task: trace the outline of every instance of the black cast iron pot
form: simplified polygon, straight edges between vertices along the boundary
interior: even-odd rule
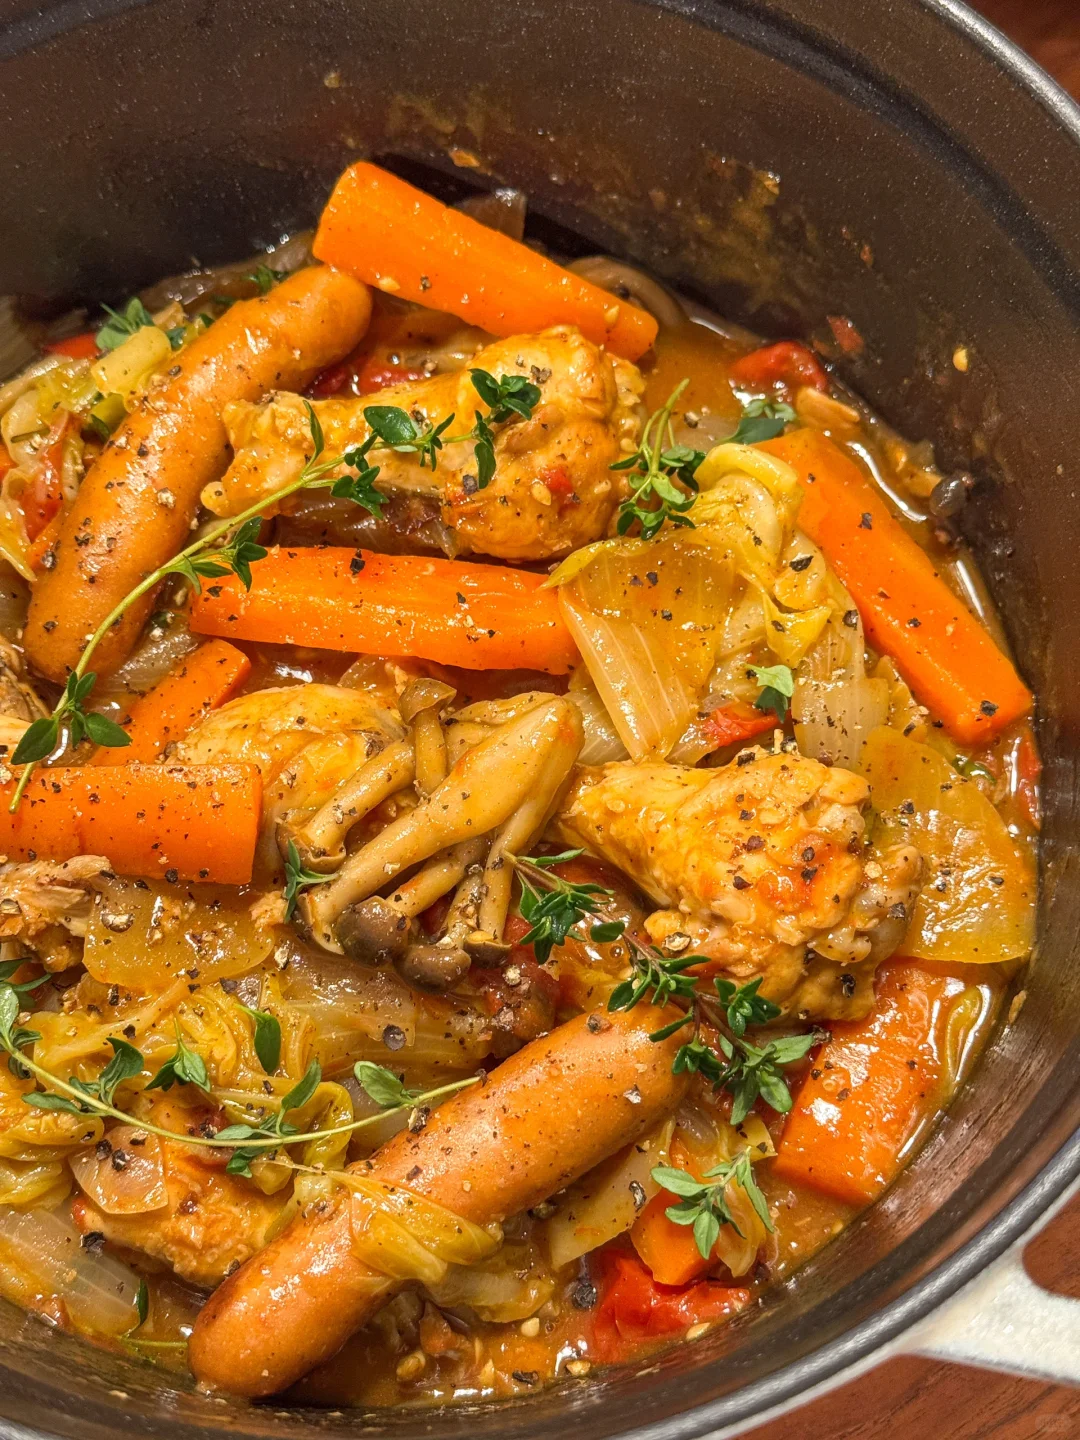
[[[1027,677],[1038,692],[1046,781],[1041,938],[1025,1004],[916,1161],[880,1203],[750,1315],[648,1367],[562,1385],[527,1401],[470,1411],[341,1416],[234,1406],[198,1395],[138,1362],[102,1354],[4,1306],[0,1330],[0,1432],[6,1435],[237,1437],[359,1433],[525,1440],[573,1429],[581,1437],[698,1437],[787,1401],[876,1350],[930,1311],[1010,1244],[1080,1171],[1080,1032],[1077,748],[1080,722],[1080,499],[1074,490],[1080,428],[1080,114],[998,35],[950,0],[364,0],[61,0],[0,2],[0,291],[41,300],[117,297],[168,271],[235,258],[312,222],[338,171],[359,154],[381,159],[449,196],[502,182],[527,190],[536,232],[562,248],[623,254],[757,330],[829,338],[828,315],[849,317],[866,341],[860,356],[836,355],[840,373],[907,435],[931,438],[944,465],[971,468],[981,480],[969,526]],[[950,362],[959,343],[971,354],[966,375]]]

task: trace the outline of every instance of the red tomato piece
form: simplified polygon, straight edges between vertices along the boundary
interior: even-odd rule
[[[751,352],[738,360],[730,367],[730,376],[738,385],[753,389],[763,389],[775,386],[794,388],[809,386],[823,393],[827,388],[827,377],[824,368],[807,346],[796,341],[782,341]]]
[[[46,353],[60,355],[75,359],[95,359],[100,353],[94,333],[87,331],[60,340],[47,343],[44,347]]]
[[[642,1341],[676,1335],[699,1323],[728,1318],[749,1304],[750,1292],[744,1287],[735,1287],[705,1279],[686,1286],[659,1285],[637,1256],[620,1250],[600,1250],[591,1260],[602,1298],[594,1314],[592,1347],[597,1359],[607,1364],[628,1358]]]
[[[33,479],[21,496],[21,503],[27,535],[31,542],[44,530],[61,509],[63,497],[62,480],[63,447],[69,416],[65,411],[60,419],[54,424],[41,452],[40,461]]]
[[[712,711],[702,726],[702,733],[712,749],[717,750],[736,743],[742,743],[777,726],[778,722],[774,712],[760,710],[755,707],[740,701],[733,701]]]

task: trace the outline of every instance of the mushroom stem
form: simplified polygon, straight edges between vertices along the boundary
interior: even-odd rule
[[[312,887],[300,899],[300,911],[314,941],[330,951],[341,953],[332,927],[345,908],[375,893],[404,869],[421,863],[436,852],[501,828],[520,805],[543,784],[556,755],[568,772],[582,745],[582,724],[577,707],[560,696],[553,699],[493,733],[488,739],[462,756],[441,786],[415,808],[399,816],[363,848],[347,858],[335,876],[325,884]]]
[[[470,868],[476,866],[481,859],[487,846],[486,839],[480,838],[459,843],[436,855],[420,870],[409,878],[388,897],[390,903],[403,914],[410,917],[418,915],[457,886]]]
[[[452,686],[430,677],[422,677],[410,681],[399,698],[399,712],[404,720],[412,726],[416,758],[416,786],[422,797],[431,794],[446,777],[449,766],[446,741],[441,720],[442,713],[455,697],[456,692]]]
[[[405,739],[391,744],[363,764],[354,774],[341,784],[326,803],[294,831],[287,819],[280,829],[279,842],[283,851],[290,839],[294,841],[306,868],[326,873],[336,870],[345,859],[344,842],[351,827],[383,801],[413,782],[415,768],[414,749],[411,740]]]
[[[505,823],[496,836],[489,851],[483,877],[476,929],[469,937],[466,947],[474,954],[490,963],[506,950],[502,938],[512,891],[514,867],[510,856],[527,851],[540,835],[565,794],[574,760],[567,762],[565,754],[553,752],[545,769],[529,796]]]
[[[421,795],[426,797],[436,790],[446,777],[448,770],[448,755],[445,737],[439,713],[434,709],[427,709],[418,713],[413,723],[413,734],[416,760],[415,767],[415,779],[417,788]]]

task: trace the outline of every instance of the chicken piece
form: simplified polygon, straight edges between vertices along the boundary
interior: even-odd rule
[[[16,941],[53,973],[62,971],[80,962],[82,941],[101,877],[111,875],[106,857],[89,855],[76,857],[63,863],[40,861],[0,865],[0,940]]]
[[[380,466],[379,489],[426,494],[436,499],[455,554],[477,552],[509,560],[540,560],[563,555],[604,535],[625,482],[608,467],[636,446],[643,381],[636,367],[595,347],[575,327],[560,326],[532,335],[502,339],[478,351],[471,364],[496,376],[523,375],[541,388],[541,398],[528,421],[519,419],[495,427],[496,474],[487,487],[478,489],[473,442],[450,443],[439,453],[436,471],[421,467],[416,456],[380,449],[372,457]],[[236,403],[225,408],[225,421],[236,457],[223,479],[203,491],[203,503],[217,515],[233,515],[296,477],[313,450],[306,402],[296,395],[277,393],[263,404]],[[476,412],[487,413],[466,369],[382,389],[376,397],[319,400],[312,405],[324,432],[326,456],[335,456],[365,440],[370,432],[362,413],[370,403],[401,407],[426,427],[456,416],[447,434],[462,434],[471,430]]]
[[[272,840],[277,821],[287,815],[313,811],[344,781],[380,750],[404,737],[405,730],[397,714],[376,697],[362,690],[314,683],[298,686],[267,689],[240,696],[209,715],[177,745],[176,759],[186,765],[239,760],[257,765],[263,777],[264,833]]]
[[[0,781],[10,778],[6,763],[31,722],[48,713],[40,698],[23,677],[24,669],[21,654],[0,636],[0,770],[7,773],[0,774]]]
[[[912,846],[899,846],[878,857],[866,847],[863,812],[869,801],[869,787],[858,775],[793,753],[748,750],[722,769],[693,769],[670,764],[615,763],[582,772],[557,824],[563,840],[584,846],[627,872],[660,907],[644,923],[651,940],[670,954],[700,953],[740,980],[762,976],[761,993],[790,1012],[809,1018],[854,1018],[866,1013],[872,1003],[872,971],[901,941],[921,879],[922,861]]]
[[[199,1286],[213,1287],[266,1244],[288,1199],[288,1190],[269,1196],[251,1184],[224,1172],[229,1152],[180,1144],[138,1131],[137,1126],[120,1125],[109,1130],[95,1153],[97,1164],[75,1167],[83,1192],[72,1202],[73,1221],[84,1234],[101,1234],[110,1244],[139,1252],[168,1265],[181,1278]],[[159,1102],[150,1108],[153,1122],[182,1133],[199,1122],[199,1115],[177,1104]],[[122,1196],[131,1200],[131,1168],[146,1189],[145,1200],[155,1207],[127,1213],[109,1213],[92,1199]],[[126,1165],[115,1167],[115,1154],[124,1155]]]

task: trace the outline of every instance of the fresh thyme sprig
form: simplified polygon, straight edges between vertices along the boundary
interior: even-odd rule
[[[83,1116],[109,1117],[172,1142],[197,1147],[234,1150],[243,1149],[244,1158],[228,1165],[232,1173],[248,1173],[242,1167],[256,1157],[289,1145],[357,1131],[377,1123],[383,1116],[401,1110],[415,1110],[480,1082],[476,1076],[422,1092],[407,1090],[393,1073],[368,1062],[356,1062],[354,1077],[383,1109],[378,1115],[302,1133],[287,1123],[287,1114],[310,1101],[322,1079],[321,1066],[313,1059],[301,1081],[282,1098],[278,1110],[257,1125],[240,1124],[227,1127],[212,1136],[171,1130],[125,1112],[114,1103],[116,1091],[123,1081],[133,1079],[145,1069],[145,1058],[135,1046],[117,1037],[107,1037],[115,1055],[96,1080],[60,1079],[26,1053],[26,1047],[40,1039],[39,1033],[18,1025],[20,995],[10,983],[0,981],[0,1047],[9,1054],[11,1067],[22,1077],[33,1076],[50,1089],[25,1093],[23,1101],[34,1108]]]
[[[758,994],[761,976],[740,987],[720,977],[713,980],[714,995],[702,990],[698,979],[683,972],[705,962],[701,956],[666,956],[627,937],[634,975],[616,988],[608,1002],[609,1010],[630,1010],[650,993],[651,1004],[686,1003],[686,1013],[652,1034],[654,1042],[665,1039],[687,1027],[692,1027],[691,1037],[680,1046],[673,1063],[674,1071],[696,1073],[732,1095],[732,1124],[740,1125],[759,1097],[782,1114],[790,1110],[793,1101],[781,1070],[801,1058],[823,1037],[817,1032],[779,1038],[759,1047],[744,1038],[747,1026],[767,1023],[782,1014],[779,1007]],[[714,1044],[703,1031],[716,1032]]]
[[[295,912],[300,893],[309,886],[326,883],[333,875],[308,870],[304,865],[295,842],[289,839],[285,861],[286,882],[284,887],[285,909],[285,921],[291,920]]]
[[[577,859],[583,852],[579,847],[553,856],[513,857],[522,891],[519,906],[522,917],[530,923],[530,929],[519,943],[532,945],[538,962],[546,963],[554,947],[565,942],[571,931],[587,919],[600,914],[604,902],[613,899],[613,892],[596,883],[573,883],[549,872],[551,867]],[[616,940],[624,933],[624,923],[616,920],[590,924],[588,933],[591,939],[600,942]]]
[[[745,1151],[705,1173],[704,1179],[700,1181],[686,1171],[670,1166],[655,1167],[651,1172],[653,1180],[664,1190],[679,1197],[679,1202],[665,1209],[665,1215],[677,1225],[692,1226],[696,1246],[703,1258],[710,1258],[723,1224],[730,1224],[739,1237],[743,1234],[730,1211],[726,1198],[726,1187],[733,1182],[743,1189],[758,1216],[769,1232],[774,1230],[766,1200],[754,1178],[749,1156]]]
[[[326,457],[324,431],[312,404],[304,400],[313,450],[296,479],[223,521],[142,580],[109,613],[89,638],[52,714],[34,721],[22,736],[9,763],[24,767],[8,809],[15,813],[35,767],[58,747],[63,730],[68,747],[74,748],[85,738],[107,747],[127,746],[131,737],[116,723],[85,708],[97,678],[88,664],[104,637],[132,605],[170,576],[181,576],[199,591],[202,579],[235,574],[247,590],[252,586],[251,565],[269,552],[257,542],[265,512],[298,491],[328,486],[334,496],[349,499],[379,517],[385,499],[374,485],[380,470],[368,460],[374,448],[418,455],[420,465],[436,469],[438,451],[447,443],[474,440],[480,489],[490,482],[495,470],[493,424],[505,424],[516,417],[528,419],[540,397],[540,389],[521,375],[496,378],[480,368],[470,371],[474,388],[491,409],[486,421],[477,410],[473,429],[461,436],[442,438],[455,417],[451,414],[438,425],[424,427],[399,406],[368,406],[363,413],[372,433],[365,441],[339,455]],[[111,312],[113,330],[102,344],[117,344],[147,323],[154,323],[139,301],[132,301],[122,314]],[[261,286],[257,271],[251,278]]]
[[[90,637],[51,715],[34,721],[20,739],[10,763],[24,768],[8,809],[14,814],[36,765],[56,750],[63,729],[68,745],[74,748],[85,736],[101,746],[116,747],[128,745],[131,739],[118,724],[85,708],[97,677],[88,664],[103,638],[132,605],[171,575],[183,577],[198,591],[202,579],[236,574],[247,590],[252,585],[251,565],[267,555],[267,550],[256,541],[265,512],[295,492],[325,483],[328,473],[350,462],[348,455],[325,460],[322,427],[309,403],[307,407],[314,453],[294,480],[256,502],[238,515],[223,520],[167,562],[150,573],[113,608]],[[371,470],[363,460],[364,467],[356,476],[339,481],[350,498],[377,513],[382,498],[370,487]]]
[[[607,1003],[610,1012],[629,1010],[645,999],[660,1009],[672,1002],[685,1012],[649,1036],[657,1043],[689,1027],[693,1031],[677,1052],[672,1066],[676,1073],[693,1072],[732,1095],[732,1123],[740,1124],[759,1097],[784,1114],[793,1103],[781,1069],[801,1058],[822,1038],[818,1032],[779,1038],[758,1047],[744,1037],[748,1026],[761,1025],[779,1017],[781,1009],[759,993],[761,976],[741,986],[719,976],[713,982],[713,994],[702,990],[700,978],[688,972],[707,962],[703,955],[666,955],[625,933],[625,923],[617,920],[590,923],[614,898],[613,891],[594,883],[573,883],[550,873],[550,867],[578,858],[583,852],[579,849],[548,857],[513,857],[523,892],[518,906],[531,927],[520,943],[533,945],[538,962],[545,963],[555,946],[563,943],[574,930],[586,931],[594,941],[624,940],[634,973],[615,987]],[[706,1038],[703,1028],[716,1034],[715,1043]]]
[[[685,513],[693,505],[698,489],[695,474],[705,456],[705,452],[674,444],[671,418],[676,403],[689,383],[685,378],[674,390],[664,405],[647,419],[639,448],[635,453],[611,465],[610,470],[634,471],[631,494],[620,506],[616,529],[621,536],[638,522],[643,539],[652,539],[666,522],[694,529],[693,523]]]
[[[795,410],[784,402],[758,398],[744,404],[739,424],[726,443],[751,445],[775,438],[784,432],[785,425],[798,419]]]

